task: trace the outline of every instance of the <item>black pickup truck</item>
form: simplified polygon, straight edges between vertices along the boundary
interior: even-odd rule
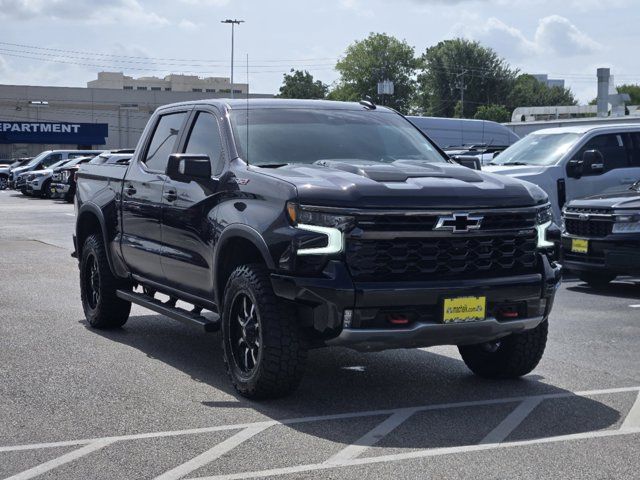
[[[213,100],[168,105],[157,110],[148,123],[129,165],[85,164],[79,169],[75,203],[77,219],[74,241],[80,269],[81,297],[88,324],[97,328],[121,327],[127,320],[132,302],[210,332],[222,328],[223,358],[237,392],[255,399],[289,394],[302,379],[308,348],[341,345],[362,351],[458,344],[463,360],[474,373],[493,379],[526,375],[537,365],[545,349],[549,315],[560,279],[560,266],[553,261],[555,241],[560,241],[546,194],[539,187],[503,176],[484,173],[455,164],[417,128],[396,112],[367,101],[356,103],[268,99],[247,101]]]
[[[563,263],[570,269],[577,272],[580,279],[595,287],[603,287],[620,275],[640,275],[640,179],[632,185],[611,190],[598,195],[571,201],[563,209],[564,230],[562,238]]]

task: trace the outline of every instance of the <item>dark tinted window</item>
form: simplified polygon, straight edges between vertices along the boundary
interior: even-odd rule
[[[167,164],[169,155],[174,152],[174,148],[186,116],[186,112],[181,112],[161,116],[154,132],[144,160],[147,167],[152,170],[164,172]]]
[[[583,152],[590,150],[597,150],[603,155],[604,159],[605,170],[608,171],[619,168],[624,168],[628,167],[628,163],[627,154],[623,139],[623,134],[607,134],[596,136],[589,140],[579,151],[578,158],[582,158]]]
[[[211,161],[213,174],[218,174],[222,170],[223,164],[223,159],[220,135],[217,120],[212,114],[205,112],[199,112],[193,127],[189,135],[184,153],[201,154],[208,155]]]
[[[630,162],[631,166],[636,167],[640,167],[640,132],[634,132],[629,134],[629,144],[627,149],[630,153]]]
[[[265,108],[248,110],[249,135],[247,140],[247,110],[232,110],[231,119],[238,148],[242,157],[246,159],[248,139],[248,159],[251,164],[312,163],[320,160],[339,159],[345,161],[370,160],[384,162],[392,162],[396,160],[418,160],[432,162],[446,162],[442,156],[417,128],[397,114],[384,111],[312,109]]]

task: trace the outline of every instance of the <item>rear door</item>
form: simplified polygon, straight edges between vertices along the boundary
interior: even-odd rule
[[[628,149],[630,140],[627,133],[609,133],[592,136],[574,155],[574,159],[581,159],[585,151],[592,150],[599,150],[604,159],[604,169],[600,171],[591,171],[586,167],[581,178],[567,178],[567,201],[600,193],[606,189],[620,185],[623,179],[632,175]]]
[[[226,156],[220,126],[220,113],[213,107],[198,107],[194,112],[181,149],[181,153],[208,155],[211,162],[212,178],[205,179],[168,178],[164,185],[162,238],[164,248],[162,264],[168,285],[191,294],[213,299],[213,258],[214,228],[209,214],[219,200],[219,176],[224,169]]]
[[[164,278],[160,260],[162,251],[161,226],[162,210],[162,192],[169,155],[177,148],[189,111],[184,109],[170,110],[157,117],[152,133],[143,146],[142,151],[131,164],[124,180],[122,196],[122,240],[121,244],[122,254],[132,273],[142,276],[154,281],[162,282]]]

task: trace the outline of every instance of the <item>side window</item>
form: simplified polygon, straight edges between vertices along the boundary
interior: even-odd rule
[[[215,117],[211,113],[205,112],[199,112],[191,130],[183,153],[202,154],[208,155],[211,161],[213,174],[219,174],[223,168],[224,162],[221,139],[220,137],[218,123]]]
[[[628,149],[631,153],[630,162],[630,166],[635,167],[640,167],[640,132],[631,132],[629,136],[631,143],[630,148]]]
[[[42,168],[46,168],[62,160],[62,154],[50,154],[48,157],[41,162],[41,166]]]
[[[161,116],[157,124],[143,161],[150,170],[165,172],[169,155],[174,152],[174,148],[186,116],[186,112],[174,113]]]
[[[628,167],[628,162],[626,149],[623,140],[623,134],[608,134],[596,136],[589,140],[580,150],[577,156],[580,159],[585,151],[590,150],[598,150],[603,156],[605,160],[605,171]]]

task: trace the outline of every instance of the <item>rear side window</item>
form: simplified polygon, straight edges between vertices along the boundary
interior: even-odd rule
[[[173,152],[186,116],[186,112],[180,112],[161,116],[157,124],[143,161],[149,169],[156,171],[165,172],[169,155]]]
[[[41,167],[45,168],[50,166],[56,163],[62,159],[62,154],[50,154],[47,158],[42,161],[41,166]]]
[[[628,150],[631,152],[630,157],[630,165],[633,167],[640,167],[640,132],[634,132],[629,134],[630,144]]]
[[[217,119],[211,113],[205,112],[199,112],[189,135],[184,153],[199,154],[208,155],[210,159],[213,173],[218,175],[221,171],[223,166],[223,155]]]

